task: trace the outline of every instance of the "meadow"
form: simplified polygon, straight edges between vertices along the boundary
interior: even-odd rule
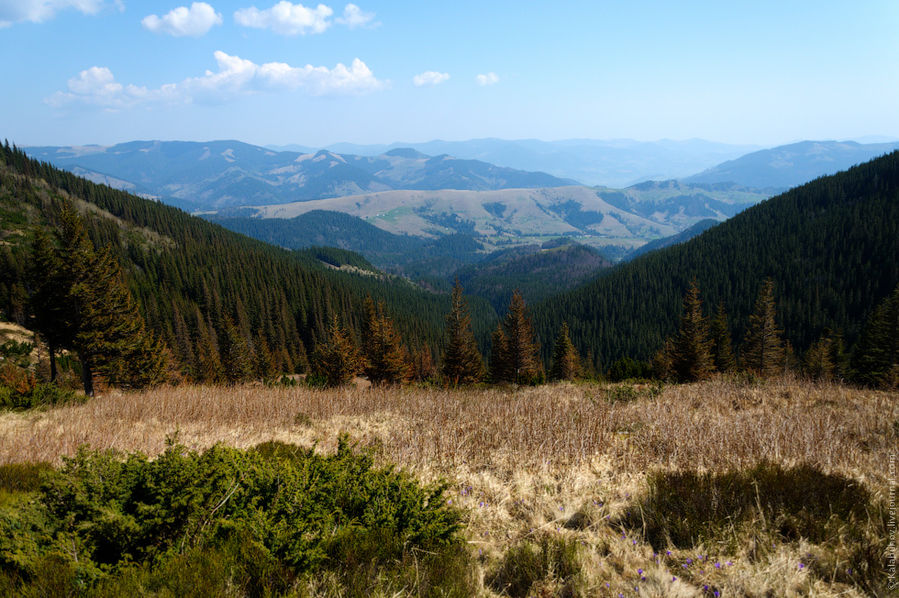
[[[108,392],[83,404],[0,414],[0,464],[47,462],[57,466],[81,446],[160,455],[173,440],[193,450],[220,444],[245,449],[271,440],[311,448],[323,455],[334,454],[341,432],[379,465],[395,465],[423,483],[447,482],[442,500],[461,511],[472,586],[481,595],[542,596],[885,596],[891,593],[887,567],[889,524],[890,459],[899,451],[899,394],[789,378],[763,381],[748,377],[722,377],[689,385],[568,383],[541,386],[450,390],[434,387],[318,389],[253,385],[230,387],[181,386],[132,393]],[[412,579],[369,589],[387,596],[427,593]],[[306,580],[298,595],[345,595],[339,588]]]

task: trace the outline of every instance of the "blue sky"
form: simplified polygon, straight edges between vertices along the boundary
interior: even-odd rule
[[[876,135],[899,138],[899,6],[895,0],[844,2],[676,2],[602,1],[541,3],[524,1],[393,2],[370,0],[300,4],[283,1],[138,2],[134,0],[0,0],[0,135],[21,145],[108,144],[135,139],[238,139],[252,143],[321,146],[336,142],[377,143],[489,137],[557,139],[576,138],[686,139],[696,137],[725,142],[770,145],[801,139],[845,139]]]

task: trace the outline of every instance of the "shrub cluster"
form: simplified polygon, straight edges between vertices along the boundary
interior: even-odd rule
[[[422,486],[400,471],[375,468],[369,455],[356,454],[342,437],[336,455],[324,456],[290,445],[268,443],[246,451],[217,445],[200,454],[173,444],[154,461],[141,454],[124,455],[83,449],[60,470],[51,470],[45,477],[36,500],[0,507],[0,592],[134,595],[155,594],[207,594],[276,595],[291,592],[327,575],[346,595],[364,595],[374,588],[398,584],[417,593],[468,594],[471,582],[469,558],[457,535],[461,516],[443,501],[444,486]]]

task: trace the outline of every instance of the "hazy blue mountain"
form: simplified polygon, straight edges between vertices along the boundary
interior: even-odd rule
[[[723,163],[695,175],[684,178],[684,182],[695,184],[733,183],[742,186],[779,191],[803,184],[821,176],[830,175],[899,148],[899,142],[862,144],[854,141],[803,141],[798,143],[757,151]]]
[[[475,190],[568,186],[576,182],[539,172],[526,172],[469,159],[458,159],[447,155],[429,156],[411,149],[398,149],[376,156],[341,155],[324,149],[313,154],[272,150],[235,141],[188,142],[136,141],[108,147],[96,146],[27,148],[30,155],[81,175],[134,192],[158,197],[164,201],[198,209],[209,209],[229,206],[275,204],[399,189],[424,190],[448,189]]]
[[[430,155],[449,154],[460,158],[480,160],[515,169],[542,171],[558,177],[577,180],[585,184],[621,187],[645,180],[680,178],[759,149],[759,146],[725,144],[696,139],[645,142],[625,139],[609,140],[577,139],[557,141],[543,141],[534,139],[512,140],[486,138],[461,141],[447,141],[437,140],[420,143],[409,142],[366,145],[340,143],[326,146],[329,151],[359,155],[378,155],[399,147],[408,147]],[[277,148],[301,151],[303,146],[282,146]]]

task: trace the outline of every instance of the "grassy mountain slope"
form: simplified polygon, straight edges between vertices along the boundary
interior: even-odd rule
[[[849,343],[853,342],[872,307],[899,283],[899,160],[899,151],[835,175],[821,178],[757,205],[686,243],[652,253],[622,265],[586,285],[534,307],[536,324],[545,344],[564,319],[569,323],[574,343],[583,351],[592,350],[604,364],[625,355],[647,359],[677,327],[683,293],[692,277],[697,279],[707,311],[721,300],[729,311],[735,340],[741,337],[762,280],[769,276],[775,280],[780,322],[787,338],[801,352],[827,327],[843,331]]]

